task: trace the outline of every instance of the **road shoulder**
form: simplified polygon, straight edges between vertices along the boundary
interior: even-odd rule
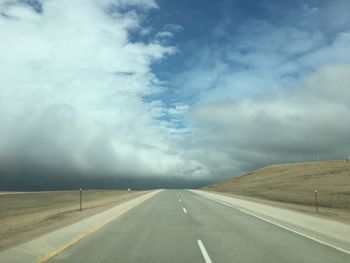
[[[320,240],[320,241],[350,252],[350,224],[343,223],[323,218],[319,218],[315,216],[312,216],[301,213],[254,202],[205,191],[191,190],[192,192],[214,201],[218,202],[261,219],[268,222],[271,222],[277,225],[304,235],[313,239]]]
[[[75,223],[52,232],[20,245],[0,252],[0,262],[9,262],[13,263],[20,262],[43,262],[47,259],[59,253],[80,240],[86,236],[102,227],[153,196],[161,190],[156,190],[121,204]]]

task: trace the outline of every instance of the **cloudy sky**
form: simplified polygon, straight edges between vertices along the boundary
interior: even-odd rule
[[[226,179],[269,164],[316,160],[319,151],[321,159],[345,159],[350,153],[350,0],[202,0],[198,1],[176,0],[0,0],[0,190],[42,189],[135,187],[193,187]]]

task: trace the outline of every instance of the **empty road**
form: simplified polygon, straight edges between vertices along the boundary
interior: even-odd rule
[[[324,263],[350,262],[350,256],[344,253],[273,225],[211,200],[205,198],[185,190],[164,190],[145,202],[99,230],[95,232],[53,258],[48,262],[153,262],[221,262],[266,262],[270,263],[291,262],[307,262]]]

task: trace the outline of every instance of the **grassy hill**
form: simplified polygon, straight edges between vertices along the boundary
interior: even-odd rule
[[[291,164],[275,165],[263,168],[240,176],[223,182],[207,186],[204,189],[233,194],[286,203],[308,206],[314,206],[315,202],[314,190],[317,188],[319,204],[322,207],[350,210],[350,161],[322,161],[324,162],[301,163]]]

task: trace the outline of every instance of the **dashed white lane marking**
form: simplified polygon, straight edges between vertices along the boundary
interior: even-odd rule
[[[182,202],[181,198],[180,200],[179,198],[179,202]]]
[[[241,212],[247,214],[251,216],[259,219],[266,222],[274,225],[281,228],[296,234],[312,240],[323,245],[327,246],[347,254],[350,255],[350,251],[347,250],[334,245],[311,236],[298,231],[285,226],[267,219],[254,214],[247,211],[246,210],[231,206],[231,205],[219,200],[213,199],[211,199],[225,206],[232,208]]]
[[[200,249],[206,263],[212,263],[212,262],[203,244],[201,240],[197,240],[198,245]]]
[[[184,213],[188,213],[187,212],[186,208],[183,208]]]

